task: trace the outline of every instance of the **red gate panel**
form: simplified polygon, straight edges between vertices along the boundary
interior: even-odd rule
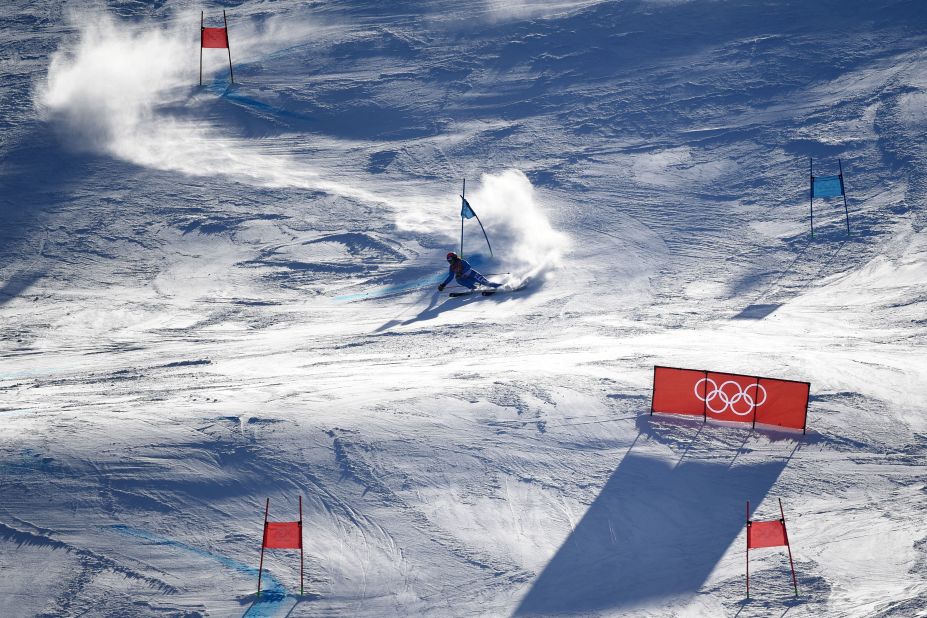
[[[655,367],[654,376],[654,385],[652,403],[652,412],[683,414],[703,416],[705,407],[703,402],[696,394],[696,387],[705,376],[703,371],[662,367]]]
[[[787,540],[784,523],[778,519],[771,521],[754,521],[748,523],[747,532],[747,539],[748,549],[771,547],[787,545]]]
[[[762,377],[759,382],[764,389],[767,396],[766,405],[757,408],[756,423],[761,424],[801,429],[805,428],[810,389],[810,383],[767,379]]]
[[[204,48],[228,48],[228,46],[227,28],[206,28],[202,28],[201,41],[201,46]]]
[[[285,549],[289,548],[298,549],[302,547],[302,539],[300,522],[266,522],[263,544],[264,548],[272,548]]]

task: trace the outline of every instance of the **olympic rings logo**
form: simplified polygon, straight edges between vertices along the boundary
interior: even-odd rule
[[[719,386],[712,378],[701,378],[695,385],[694,391],[697,398],[705,403],[708,410],[716,414],[721,414],[729,409],[732,413],[738,416],[745,416],[751,413],[755,408],[763,405],[767,399],[767,394],[764,387],[756,383],[743,387],[737,382],[730,380],[724,382]],[[708,387],[703,397],[700,388],[703,382],[708,382]],[[753,395],[749,394],[750,389],[754,389]]]

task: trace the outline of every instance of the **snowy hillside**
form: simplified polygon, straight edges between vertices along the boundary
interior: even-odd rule
[[[706,0],[233,1],[200,5],[185,0],[80,2],[9,0],[0,14],[0,616],[815,616],[927,616],[927,117],[927,4],[917,0],[723,2]],[[688,367],[811,382],[807,434],[649,415],[654,365]],[[492,239],[492,255],[474,221],[466,221],[464,254],[482,272],[522,291],[454,299],[436,289],[460,240],[460,193],[466,177],[466,195]],[[795,597],[785,548],[751,551],[751,596],[745,596],[745,502],[758,520],[777,518],[783,500],[799,590]],[[267,550],[260,599],[256,593],[265,500],[273,521],[293,521],[302,501],[306,588],[301,596],[298,551]],[[846,174],[850,235],[840,199],[815,199],[813,240],[809,233],[809,156],[820,175]],[[200,10],[208,27],[220,27],[225,8],[231,49],[203,49],[203,87],[198,86]]]

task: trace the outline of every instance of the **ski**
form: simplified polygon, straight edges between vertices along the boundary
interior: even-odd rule
[[[484,296],[491,296],[498,293],[507,293],[516,292],[525,289],[528,285],[529,281],[525,281],[513,289],[505,286],[494,288],[487,288],[483,287],[470,290],[454,292],[449,293],[449,297],[461,297],[470,296],[478,293]]]
[[[490,296],[501,293],[507,293],[516,292],[524,289],[528,286],[526,281],[517,287],[513,288],[509,288],[503,287],[491,289],[485,289],[480,291],[481,295],[486,296]]]

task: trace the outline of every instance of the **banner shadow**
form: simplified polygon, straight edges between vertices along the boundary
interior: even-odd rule
[[[754,465],[731,466],[729,462],[684,461],[678,464],[653,457],[630,453],[622,461],[582,519],[540,575],[515,612],[515,616],[572,614],[629,608],[667,597],[692,594],[699,590],[724,554],[744,528],[744,502],[759,504],[775,483],[788,461],[782,460]]]

